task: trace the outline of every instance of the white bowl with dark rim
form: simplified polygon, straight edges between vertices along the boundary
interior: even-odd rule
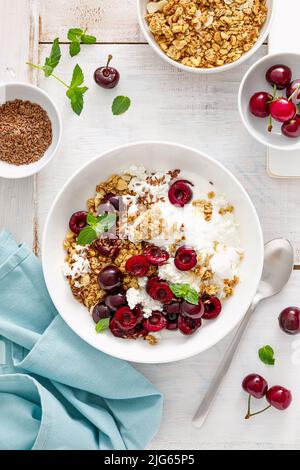
[[[257,52],[257,51],[264,43],[269,33],[275,16],[276,4],[276,0],[267,0],[268,12],[267,19],[260,32],[259,38],[250,50],[245,53],[236,61],[225,65],[212,68],[195,68],[184,65],[168,57],[155,40],[150,30],[145,17],[147,13],[147,5],[150,0],[137,0],[137,10],[139,23],[144,36],[151,47],[160,57],[168,63],[184,71],[199,74],[209,74],[218,73],[230,70],[246,61]]]
[[[235,177],[222,165],[198,150],[176,144],[163,142],[142,142],[119,147],[108,151],[87,163],[72,176],[58,194],[49,213],[44,230],[42,248],[43,271],[48,289],[56,308],[70,328],[85,341],[95,348],[108,354],[129,361],[144,363],[165,363],[187,358],[208,349],[224,338],[243,318],[256,292],[262,272],[264,248],[261,226],[253,204],[245,190]],[[232,297],[224,302],[222,314],[214,321],[208,322],[191,336],[185,336],[178,332],[162,331],[162,340],[154,347],[142,340],[126,340],[114,337],[109,331],[99,334],[95,333],[95,325],[87,309],[73,298],[69,284],[62,274],[62,267],[65,256],[63,245],[70,217],[74,212],[85,208],[87,200],[94,195],[96,185],[110,176],[127,169],[132,165],[142,165],[154,172],[166,171],[177,168],[182,169],[182,176],[188,175],[196,183],[200,176],[214,183],[216,192],[225,194],[230,202],[235,206],[236,217],[240,227],[241,244],[245,251],[245,257],[241,265],[240,280]]]
[[[276,64],[286,65],[291,68],[293,76],[292,80],[300,79],[300,54],[292,53],[279,53],[277,54],[271,54],[264,57],[253,64],[246,73],[240,85],[238,97],[238,105],[241,118],[245,127],[251,136],[263,145],[279,150],[296,150],[300,149],[300,138],[290,138],[282,134],[281,129],[282,124],[273,120],[273,128],[272,132],[268,132],[268,118],[259,118],[251,114],[249,107],[249,101],[253,94],[257,92],[264,91],[273,94],[273,89],[266,79],[266,73],[269,68]],[[286,97],[286,90],[277,90],[277,96],[282,96]]]
[[[0,160],[0,177],[11,179],[16,179],[28,177],[41,171],[53,158],[58,150],[62,134],[62,123],[60,113],[52,98],[45,92],[39,88],[33,85],[21,82],[14,82],[10,83],[0,83],[0,106],[9,101],[13,101],[17,99],[34,103],[40,105],[47,113],[52,125],[52,132],[53,136],[51,145],[46,151],[44,155],[37,161],[31,164],[15,165]]]

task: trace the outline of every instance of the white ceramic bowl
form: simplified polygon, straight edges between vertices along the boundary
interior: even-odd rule
[[[167,56],[162,50],[155,40],[151,32],[145,19],[146,11],[147,13],[146,7],[150,0],[137,0],[137,6],[139,23],[142,31],[148,43],[160,57],[170,64],[182,70],[197,74],[209,74],[223,72],[231,69],[241,64],[247,60],[262,46],[268,35],[275,15],[276,3],[277,0],[267,0],[268,10],[268,16],[266,22],[261,30],[259,38],[255,45],[239,59],[235,62],[218,67],[212,68],[195,68],[183,65]]]
[[[94,347],[108,354],[129,361],[145,363],[159,363],[170,362],[190,357],[211,347],[229,333],[242,319],[257,289],[262,270],[264,248],[261,227],[254,207],[248,195],[234,176],[220,164],[197,150],[175,144],[158,142],[144,142],[116,148],[91,161],[73,175],[57,196],[50,211],[44,231],[42,251],[43,267],[46,283],[55,306],[65,321],[81,338]],[[153,348],[145,340],[127,341],[113,337],[109,331],[99,335],[95,334],[95,325],[87,310],[73,298],[69,285],[62,273],[62,266],[64,259],[63,241],[68,227],[69,218],[72,213],[85,207],[86,200],[93,196],[96,185],[111,175],[129,168],[132,164],[142,165],[153,171],[160,171],[179,168],[188,173],[194,173],[214,182],[216,190],[226,194],[230,201],[235,205],[237,218],[240,228],[242,245],[245,249],[245,257],[241,269],[241,280],[233,297],[224,303],[223,313],[214,321],[208,322],[192,336],[187,337],[178,332],[164,332],[164,338]]]
[[[7,101],[12,101],[16,99],[27,100],[40,105],[47,113],[52,123],[53,139],[51,146],[47,150],[43,157],[37,162],[27,165],[18,166],[4,162],[0,160],[0,177],[15,179],[27,177],[39,172],[41,170],[49,163],[56,153],[61,139],[62,131],[62,124],[60,114],[55,104],[48,94],[39,88],[30,84],[19,82],[14,82],[12,83],[4,83],[0,84],[0,105],[4,104]]]
[[[264,91],[272,93],[273,90],[270,84],[266,81],[265,76],[268,69],[272,66],[278,64],[288,65],[292,69],[293,75],[293,79],[298,79],[300,76],[300,54],[290,53],[280,53],[268,55],[257,61],[248,71],[245,75],[241,83],[239,91],[238,100],[239,111],[243,122],[249,133],[258,141],[266,146],[281,150],[295,150],[300,148],[300,138],[288,138],[281,133],[281,124],[273,120],[273,128],[272,133],[268,132],[268,118],[258,118],[252,115],[249,109],[249,101],[251,97],[255,92]],[[278,96],[285,96],[285,90],[277,92]]]

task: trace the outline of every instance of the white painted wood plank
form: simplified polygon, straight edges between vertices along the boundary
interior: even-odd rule
[[[277,318],[281,310],[289,305],[299,305],[300,301],[299,289],[300,271],[295,271],[286,289],[278,296],[260,305],[243,339],[239,350],[217,398],[206,423],[202,429],[195,429],[190,422],[200,402],[206,391],[231,337],[229,337],[210,350],[198,356],[178,363],[161,365],[137,365],[136,367],[145,375],[165,394],[165,405],[164,416],[161,429],[150,445],[150,449],[203,449],[207,450],[214,449],[253,449],[257,450],[268,449],[300,449],[300,410],[299,406],[300,394],[300,338],[287,336],[279,328]],[[271,410],[246,422],[243,418],[246,414],[247,397],[241,388],[241,382],[246,375],[254,372],[264,375],[270,386],[278,384],[285,386],[292,391],[294,400],[290,409],[285,412]],[[265,366],[258,358],[258,349],[268,343],[275,349],[276,361],[275,367]],[[253,401],[254,409],[258,410],[264,408],[264,401]]]
[[[249,62],[227,73],[208,77],[183,73],[161,61],[147,45],[98,45],[88,49],[77,59],[84,69],[87,83],[90,89],[86,96],[86,106],[80,119],[72,114],[64,94],[65,90],[53,80],[41,78],[41,84],[56,100],[62,112],[65,126],[62,149],[59,156],[40,174],[40,216],[43,223],[55,194],[70,175],[85,162],[113,146],[139,140],[169,140],[193,146],[206,152],[226,165],[239,179],[249,192],[257,208],[263,227],[266,240],[279,236],[290,237],[296,248],[297,262],[300,263],[300,219],[296,217],[300,203],[300,194],[297,183],[273,180],[267,175],[265,167],[265,148],[253,140],[245,130],[239,118],[237,106],[237,91],[242,76],[249,65],[264,54],[264,48]],[[108,91],[97,87],[93,82],[93,72],[97,65],[103,62],[108,53],[114,54],[114,65],[120,69],[122,79],[117,90]],[[110,109],[112,100],[118,94],[126,94],[132,98],[132,107],[127,114],[121,117],[113,117]],[[63,46],[63,59],[57,73],[69,81],[75,61],[68,57],[67,46]],[[42,56],[49,52],[49,45],[42,47]]]
[[[123,43],[134,42],[145,42],[138,25],[137,17],[136,0],[53,0],[49,1],[45,0],[40,0],[41,10],[41,17],[43,26],[42,31],[42,41],[48,42],[59,36],[62,42],[67,41],[67,32],[70,27],[87,27],[90,34],[94,34],[97,38],[98,42]]]
[[[38,43],[35,32],[36,18],[34,2],[30,0],[1,0],[1,13],[0,42],[2,45],[0,52],[0,75],[1,81],[33,81],[33,73],[25,66],[25,62],[34,51],[34,44]],[[33,231],[32,224],[34,212],[34,179],[30,178],[17,181],[7,180],[0,178],[0,230],[6,228],[10,230],[18,240],[25,241],[31,245],[33,240]]]

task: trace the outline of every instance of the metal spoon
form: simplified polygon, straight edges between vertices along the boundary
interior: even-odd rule
[[[207,392],[203,399],[197,412],[193,419],[193,423],[195,427],[200,428],[204,423],[209,413],[212,404],[223,380],[228,371],[235,353],[239,345],[241,339],[246,329],[254,311],[259,303],[263,300],[273,296],[279,293],[287,283],[291,275],[294,264],[294,256],[293,249],[289,241],[285,239],[275,239],[265,245],[264,266],[261,280],[256,294],[244,318],[241,323],[235,336],[231,344],[227,350]]]

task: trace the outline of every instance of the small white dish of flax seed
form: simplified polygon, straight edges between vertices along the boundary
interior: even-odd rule
[[[62,126],[60,114],[53,100],[43,91],[37,87],[26,83],[16,82],[0,84],[0,177],[13,179],[24,178],[37,173],[41,170],[52,160],[58,149],[61,138],[62,130]]]

